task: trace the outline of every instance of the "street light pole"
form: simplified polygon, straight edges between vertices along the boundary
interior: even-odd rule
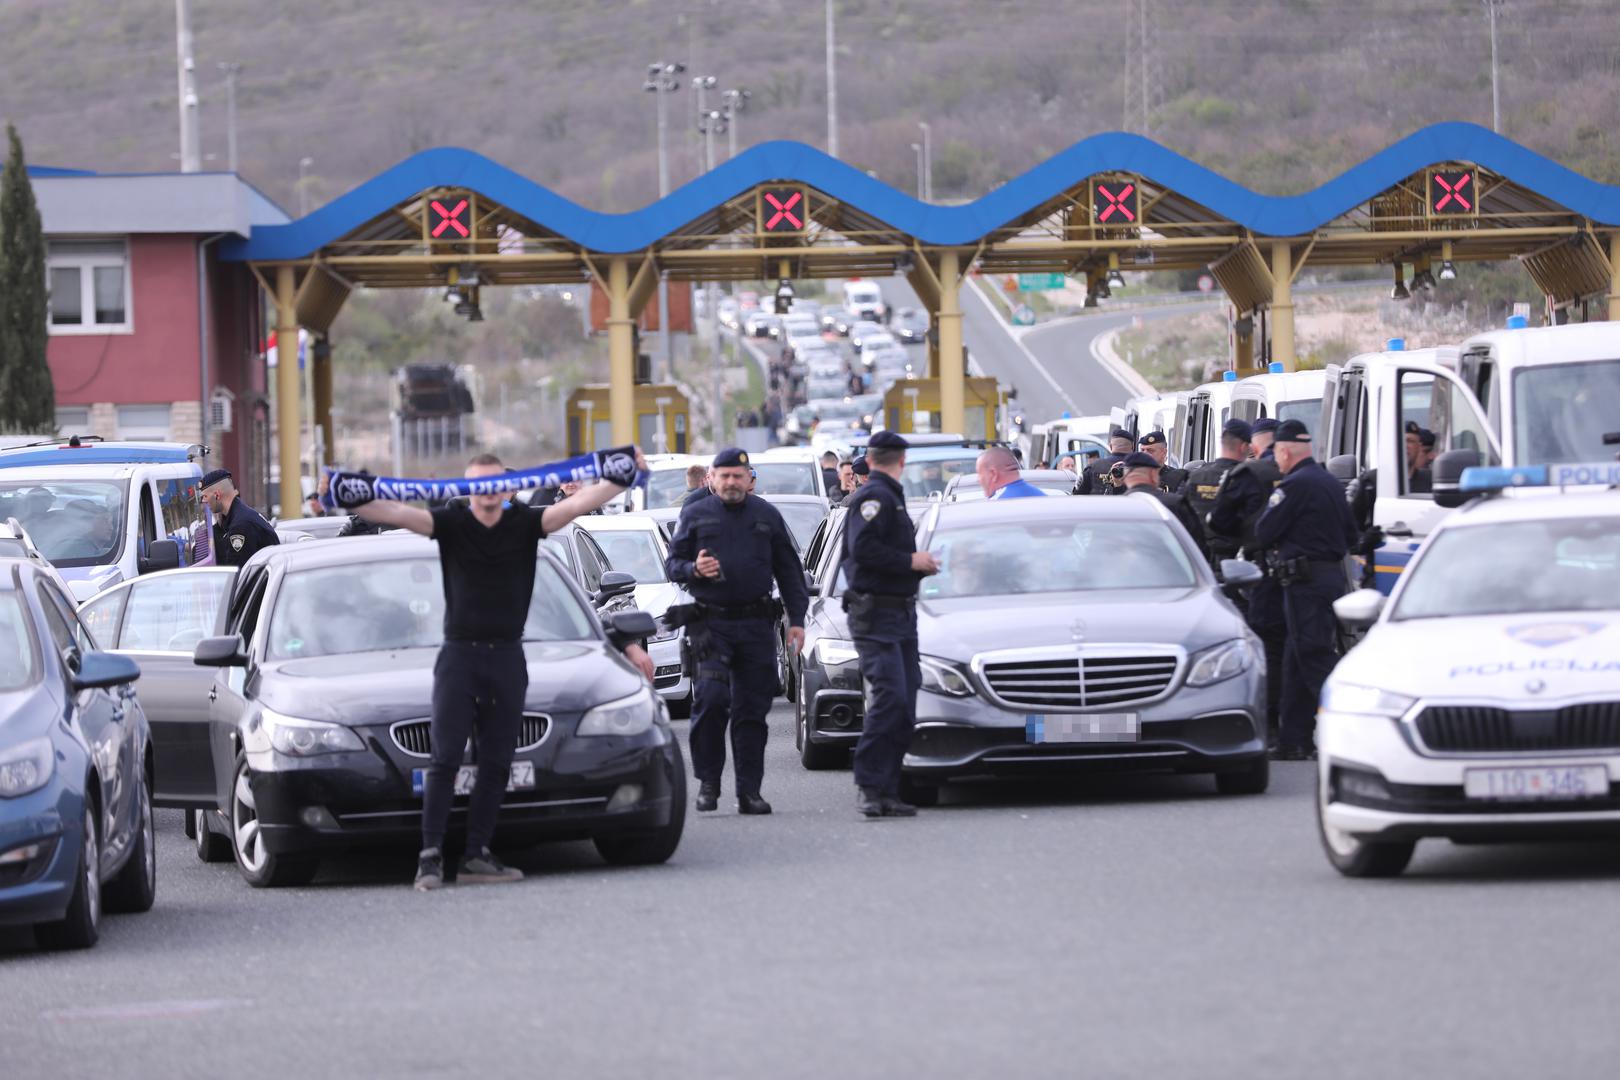
[[[1499,72],[1498,55],[1497,19],[1501,0],[1484,0],[1488,13],[1490,25],[1492,107],[1493,125],[1493,132],[1500,133]]]
[[[924,199],[924,166],[923,147],[921,143],[912,143],[911,147],[916,154],[917,180],[917,196],[920,201]]]
[[[835,0],[826,0],[826,68],[827,90],[827,138],[828,154],[835,159],[839,156],[837,116],[835,12]]]
[[[661,199],[669,193],[669,180],[667,156],[667,115],[666,96],[680,88],[680,78],[687,66],[680,62],[655,62],[649,65],[644,90],[655,94],[657,99],[657,135],[659,194]],[[672,333],[670,326],[667,279],[660,270],[658,294],[660,309],[660,334],[663,346],[662,381],[670,381],[673,363]]]
[[[921,186],[923,193],[921,197],[925,201],[931,201],[933,196],[932,181],[931,129],[929,123],[920,121],[918,125],[922,132],[923,178]]]
[[[747,102],[751,97],[751,92],[743,87],[725,90],[722,95],[728,140],[728,159],[736,157],[738,140],[739,114],[746,109]]]
[[[178,91],[180,130],[180,151],[181,171],[187,173],[199,172],[201,167],[199,124],[199,99],[196,88],[196,77],[192,34],[188,0],[176,0]]]
[[[308,203],[307,180],[308,171],[314,162],[314,158],[306,156],[301,158],[299,162],[299,178],[298,182],[299,208],[300,218],[308,215]]]
[[[225,73],[226,81],[227,134],[228,148],[227,154],[229,171],[234,174],[238,172],[239,165],[237,131],[236,90],[237,75],[241,69],[241,63],[221,61],[217,67]]]

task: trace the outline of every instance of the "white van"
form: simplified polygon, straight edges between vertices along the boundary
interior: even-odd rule
[[[1538,328],[1512,328],[1478,335],[1463,342],[1456,362],[1459,375],[1484,406],[1491,427],[1502,444],[1505,466],[1607,461],[1615,450],[1603,443],[1603,436],[1620,430],[1620,323],[1600,322]]]
[[[0,520],[16,518],[81,603],[108,587],[141,574],[178,567],[213,564],[211,517],[201,498],[201,448],[182,444],[86,443],[79,445],[34,446],[0,451]]]
[[[1304,423],[1315,437],[1321,427],[1326,383],[1326,372],[1322,370],[1283,372],[1281,363],[1273,363],[1271,371],[1240,380],[1233,390],[1230,417],[1252,423],[1265,417],[1280,421],[1294,419]]]
[[[860,319],[877,322],[885,321],[886,309],[880,288],[875,282],[867,280],[851,280],[845,282],[842,287],[844,307]]]

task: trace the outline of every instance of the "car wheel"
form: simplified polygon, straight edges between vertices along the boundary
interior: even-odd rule
[[[318,858],[306,855],[291,856],[272,854],[264,845],[261,826],[250,782],[250,772],[245,756],[238,756],[231,798],[231,813],[232,845],[239,869],[249,884],[257,888],[268,888],[306,884],[312,879],[318,867]]]
[[[113,912],[138,913],[149,911],[155,901],[156,877],[155,825],[149,785],[142,770],[138,778],[136,835],[134,845],[122,870],[105,888],[105,909]]]
[[[839,768],[848,762],[848,751],[842,746],[819,744],[811,739],[808,730],[808,714],[800,710],[801,716],[797,740],[802,764],[806,770],[815,771],[829,770]]]
[[[1317,797],[1317,816],[1322,843],[1330,863],[1344,876],[1355,878],[1398,877],[1408,865],[1415,851],[1415,841],[1371,841],[1328,825],[1325,818],[1321,793]]]
[[[941,785],[917,780],[902,774],[899,796],[902,800],[918,807],[931,808],[938,805],[941,792]]]
[[[1264,755],[1238,770],[1215,773],[1215,781],[1218,793],[1225,795],[1257,795],[1265,792],[1269,785],[1269,759]]]
[[[213,810],[195,809],[187,813],[193,836],[197,858],[204,863],[221,863],[233,860],[232,842],[213,827],[212,822],[217,815]]]
[[[686,696],[668,701],[667,705],[671,719],[690,719],[692,714],[694,693],[689,690]]]
[[[99,867],[100,857],[99,833],[94,808],[87,796],[84,813],[83,834],[75,887],[63,920],[39,924],[34,929],[36,940],[41,947],[48,949],[73,949],[93,947],[99,936],[99,925],[102,907],[101,886]]]
[[[677,744],[675,748],[671,789],[671,814],[669,822],[661,828],[651,832],[610,834],[594,837],[593,842],[604,861],[615,866],[654,865],[666,862],[677,850],[683,833],[687,802],[685,763]]]

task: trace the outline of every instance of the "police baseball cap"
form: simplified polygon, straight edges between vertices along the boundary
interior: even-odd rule
[[[1168,443],[1164,432],[1156,430],[1147,433],[1142,436],[1139,441],[1141,446],[1159,445]]]
[[[868,447],[875,449],[891,449],[902,450],[907,449],[909,445],[903,437],[891,431],[883,430],[872,435],[868,442]]]
[[[744,466],[749,466],[749,460],[747,452],[737,447],[727,447],[718,452],[711,463],[713,468]]]
[[[1223,435],[1234,437],[1246,442],[1251,441],[1253,434],[1250,424],[1240,419],[1231,419],[1226,422],[1222,429]]]
[[[224,480],[231,479],[232,475],[229,470],[222,468],[218,468],[208,472],[202,477],[201,484],[201,488],[206,489]]]
[[[1151,468],[1156,469],[1160,468],[1160,463],[1150,455],[1139,451],[1124,456],[1122,463],[1126,469],[1141,468]]]
[[[1307,428],[1301,421],[1294,419],[1286,419],[1279,424],[1276,431],[1276,443],[1288,443],[1309,444],[1313,441]]]
[[[1437,438],[1434,432],[1425,428],[1420,428],[1418,432],[1420,443],[1424,448],[1433,448],[1436,444]]]
[[[1267,418],[1258,419],[1251,426],[1251,436],[1266,433],[1275,433],[1279,426],[1279,422],[1274,418]]]
[[[864,456],[855,460],[852,464],[852,470],[855,475],[864,476],[869,476],[870,472],[870,464]]]

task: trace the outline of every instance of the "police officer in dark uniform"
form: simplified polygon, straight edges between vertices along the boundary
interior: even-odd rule
[[[1340,483],[1312,458],[1311,436],[1301,421],[1289,419],[1278,425],[1273,451],[1284,480],[1272,493],[1256,526],[1256,543],[1275,550],[1274,560],[1282,584],[1287,637],[1282,679],[1281,728],[1275,757],[1281,760],[1303,760],[1312,756],[1315,715],[1322,687],[1336,661],[1336,620],[1331,605],[1345,590],[1344,559],[1359,537]]]
[[[1201,522],[1207,522],[1216,505],[1217,497],[1229,472],[1248,459],[1252,433],[1250,425],[1241,419],[1231,419],[1223,426],[1220,456],[1190,472],[1182,492],[1192,510]],[[1221,559],[1236,558],[1241,545],[1241,537],[1224,535],[1211,531],[1209,538],[1210,557],[1217,568]]]
[[[1163,431],[1156,430],[1143,435],[1139,442],[1140,450],[1154,458],[1159,467],[1159,486],[1165,491],[1171,493],[1180,493],[1188,477],[1186,470],[1168,465],[1168,439]]]
[[[214,514],[213,537],[216,564],[227,566],[243,566],[259,549],[279,544],[279,538],[265,518],[242,500],[234,486],[232,473],[222,468],[209,471],[202,479],[202,496]]]
[[[1133,452],[1135,444],[1133,436],[1125,429],[1115,427],[1109,435],[1110,453],[1085,466],[1073,492],[1078,495],[1124,494],[1125,489],[1122,484],[1110,483],[1110,471]]]
[[[1160,502],[1182,526],[1206,560],[1210,557],[1203,522],[1195,515],[1182,495],[1165,491],[1159,479],[1159,466],[1155,458],[1143,452],[1137,452],[1126,457],[1123,463],[1125,470],[1124,482],[1127,493],[1147,495]]]
[[[867,818],[915,816],[916,808],[900,799],[901,767],[914,732],[916,697],[921,685],[915,605],[920,577],[938,572],[938,561],[930,552],[916,552],[914,526],[906,511],[904,492],[899,479],[905,463],[906,441],[895,433],[880,430],[868,443],[869,481],[849,496],[843,544],[851,581],[843,600],[866,689],[864,724],[854,756],[854,778],[858,789],[857,810]]]
[[[789,620],[788,648],[801,648],[808,597],[802,564],[781,513],[767,501],[748,493],[752,481],[747,452],[729,447],[715,456],[709,478],[712,496],[684,504],[665,567],[671,579],[684,585],[696,601],[685,623],[697,663],[690,741],[694,774],[700,783],[695,809],[708,812],[717,809],[729,723],[739,813],[770,814],[771,806],[761,796],[769,707],[779,691],[775,625],[780,612],[770,594],[774,578]]]

